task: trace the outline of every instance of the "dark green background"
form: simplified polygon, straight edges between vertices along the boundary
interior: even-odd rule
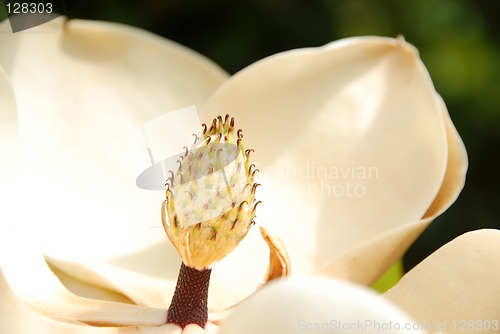
[[[294,48],[321,45],[336,39],[358,35],[375,35],[394,36],[401,34],[420,50],[421,57],[428,68],[437,90],[444,98],[454,122],[466,145],[470,162],[466,186],[456,203],[443,215],[436,220],[411,248],[405,256],[405,267],[409,268],[443,244],[466,231],[487,227],[500,228],[499,213],[500,204],[498,171],[500,134],[500,37],[499,2],[491,0],[476,1],[460,0],[290,0],[203,1],[119,0],[110,1],[81,0],[67,15],[72,18],[96,19],[121,22],[140,27],[181,43],[209,57],[229,72],[234,73],[255,61],[277,52]]]

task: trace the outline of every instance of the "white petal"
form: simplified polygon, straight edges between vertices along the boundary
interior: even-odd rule
[[[27,31],[11,34],[5,21],[0,28],[0,63],[9,77],[15,93],[18,110],[21,156],[24,165],[23,184],[19,185],[28,208],[17,220],[17,227],[29,229],[31,234],[38,234],[44,250],[51,254],[75,259],[84,253],[85,257],[107,258],[145,247],[155,241],[167,240],[161,228],[160,207],[164,194],[159,192],[149,192],[137,188],[132,174],[128,143],[129,136],[136,128],[152,118],[188,105],[202,106],[210,95],[226,79],[226,74],[205,58],[174,43],[137,29],[117,24],[76,20],[67,22],[61,18]]]
[[[455,200],[464,186],[468,162],[467,154],[463,143],[450,118],[443,101],[439,98],[441,107],[445,120],[448,149],[448,155],[446,171],[440,190],[433,202],[422,219],[413,223],[406,224],[371,239],[347,253],[334,259],[323,268],[321,272],[366,284],[373,284],[373,278],[378,277],[393,263],[402,257],[407,248],[437,216],[444,212]]]
[[[0,323],[0,332],[5,333],[28,334],[34,333],[61,334],[131,334],[135,333],[150,334],[180,334],[180,329],[172,325],[168,325],[149,327],[143,326],[139,327],[135,326],[129,327],[97,327],[77,322],[57,320],[53,318],[46,317],[34,311],[29,307],[21,302],[12,293],[0,272],[0,292],[2,299],[0,302],[0,317],[2,320]]]
[[[456,199],[463,188],[465,183],[465,179],[468,166],[468,158],[465,146],[451,119],[445,104],[439,95],[438,99],[445,121],[448,148],[447,165],[446,172],[439,192],[423,218],[435,218],[446,210]]]
[[[58,277],[68,290],[80,296],[90,298],[94,298],[106,300],[114,300],[118,297],[117,301],[122,301],[120,296],[126,297],[125,302],[152,307],[167,309],[175,289],[176,277],[170,277],[167,279],[163,277],[155,277],[146,272],[137,271],[140,266],[133,271],[106,264],[95,262],[89,262],[77,263],[62,261],[55,259],[47,258],[46,260]],[[104,292],[112,293],[114,296],[99,295],[104,288]],[[157,264],[167,265],[168,263],[162,263],[160,257]]]
[[[183,329],[182,334],[203,334],[207,333],[206,331],[197,325],[192,325],[192,324],[187,326]]]
[[[246,145],[255,149],[254,160],[261,171],[256,181],[262,184],[256,197],[264,203],[258,208],[256,222],[270,228],[285,244],[289,252],[294,272],[307,273],[323,269],[331,260],[363,248],[366,243],[401,228],[406,229],[422,218],[438,193],[446,171],[447,147],[445,123],[440,104],[429,76],[414,47],[400,39],[367,37],[341,40],[319,48],[293,50],[264,59],[232,77],[215,94],[205,108],[206,120],[214,115],[228,113],[235,116],[237,127],[243,127]],[[238,290],[247,279],[246,272],[261,272],[259,265],[250,266],[249,262],[266,263],[266,254],[257,256],[254,244],[241,261],[247,268],[240,278],[234,278],[224,286],[226,294],[232,281]],[[413,240],[403,233],[390,244],[404,249]],[[391,246],[371,269],[390,265]],[[378,273],[368,269],[361,281],[372,281]],[[374,254],[373,248],[368,247],[358,255]]]
[[[0,210],[0,234],[4,234],[9,229],[10,223],[6,217],[10,217],[17,214],[19,207],[13,204],[12,201],[15,197],[19,168],[19,155],[17,118],[14,93],[10,83],[0,65],[0,201],[2,204],[2,210]]]
[[[283,334],[311,332],[318,333],[364,333],[375,332],[392,333],[423,332],[415,330],[418,324],[389,302],[377,296],[371,291],[365,288],[341,281],[309,277],[311,278],[296,278],[270,283],[239,306],[221,325],[218,334],[244,334],[248,333],[277,334]]]
[[[449,333],[462,332],[459,328],[464,328],[468,332],[480,332],[496,333],[500,327],[500,289],[498,283],[500,279],[500,230],[481,230],[463,234],[442,247],[428,257],[404,276],[397,285],[384,295],[419,320],[422,321],[445,324]],[[479,326],[487,326],[489,321],[490,328],[479,329]],[[493,325],[492,321],[496,321],[496,329]]]
[[[0,252],[0,262],[3,274],[15,296],[22,302],[43,316],[54,319],[92,324],[123,326],[143,326],[160,325],[164,323],[166,318],[166,309],[162,309],[129,304],[124,301],[118,302],[78,296],[68,291],[50,269],[42,255],[38,253],[31,245],[31,240],[25,237],[19,237],[14,233],[2,236]]]
[[[9,81],[0,65],[0,157],[1,161],[0,178],[1,183],[8,182],[12,177],[11,173],[14,173],[18,162],[17,122],[17,118],[14,94]]]
[[[18,300],[11,303],[25,303],[50,317],[26,315],[33,313],[28,307],[22,306],[18,317],[32,320],[41,327],[27,332],[42,332],[46,323],[47,332],[95,333],[127,333],[135,328],[93,330],[88,328],[68,329],[49,317],[113,324],[141,324],[160,323],[165,310],[105,301],[112,298],[164,308],[172,289],[168,283],[175,283],[178,270],[179,259],[161,228],[160,208],[164,193],[144,191],[135,186],[136,175],[132,174],[128,143],[129,135],[139,126],[155,117],[188,105],[202,106],[211,94],[228,76],[208,60],[181,46],[138,29],[110,23],[58,19],[24,32],[12,34],[6,21],[0,25],[0,105],[2,113],[2,133],[15,122],[14,95],[16,103],[23,179],[12,186],[5,202],[13,210],[1,212],[2,238],[10,238],[3,229],[26,233],[23,242],[28,242],[28,249],[2,241],[2,253],[8,257],[1,263],[2,269]],[[6,146],[3,136],[0,140],[3,159],[6,149],[19,153],[12,140]],[[35,328],[22,323],[14,315],[9,320],[12,326]],[[51,269],[41,255],[40,250],[56,258],[49,258]],[[141,327],[141,331],[158,332],[155,328]],[[96,262],[104,260],[117,268]],[[80,265],[65,260],[85,262]]]

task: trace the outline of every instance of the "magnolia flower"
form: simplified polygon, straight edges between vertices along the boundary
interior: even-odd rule
[[[165,199],[164,192],[146,191],[135,186],[127,144],[130,132],[153,118],[189,105],[195,105],[206,123],[220,115],[231,114],[245,133],[245,145],[255,150],[253,160],[260,170],[254,180],[262,185],[257,196],[262,203],[254,221],[263,229],[252,228],[234,251],[214,265],[209,293],[207,331],[225,333],[280,333],[300,332],[336,317],[349,323],[360,313],[364,318],[408,323],[415,319],[460,319],[469,299],[488,308],[495,303],[477,295],[461,297],[465,304],[442,308],[470,285],[496,251],[495,245],[480,246],[483,240],[498,240],[498,232],[485,231],[460,237],[410,272],[386,297],[377,297],[357,285],[369,285],[399,257],[434,218],[451,205],[463,187],[467,162],[466,150],[414,47],[401,38],[361,37],[337,41],[322,47],[293,50],[265,58],[229,78],[220,68],[191,50],[138,29],[110,23],[58,19],[27,31],[11,34],[5,21],[0,27],[0,133],[2,217],[1,264],[2,271],[1,332],[26,333],[181,333],[181,328],[164,322],[174,291],[181,258],[162,231],[159,206]],[[465,247],[481,247],[463,263],[464,280],[446,265],[458,262],[452,252],[462,252]],[[288,256],[297,278],[261,284],[289,272]],[[422,298],[435,281],[440,299]],[[199,326],[188,325],[184,333],[203,331]],[[389,299],[407,312],[398,310]]]

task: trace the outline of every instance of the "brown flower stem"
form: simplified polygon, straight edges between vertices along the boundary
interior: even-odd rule
[[[189,267],[182,263],[180,269],[175,292],[167,314],[167,323],[173,323],[178,325],[183,328],[190,324],[196,324],[203,328],[207,322],[208,318],[208,309],[207,304],[209,283],[210,279],[211,269],[199,270]]]

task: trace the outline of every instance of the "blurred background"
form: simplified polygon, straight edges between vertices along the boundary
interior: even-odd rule
[[[482,228],[500,228],[500,180],[498,173],[500,134],[500,25],[499,14],[500,2],[481,0],[269,0],[212,1],[194,0],[79,0],[72,0],[75,6],[66,13],[71,18],[94,19],[119,22],[143,28],[189,47],[210,58],[231,74],[262,58],[281,51],[303,47],[318,46],[340,38],[359,35],[378,35],[395,37],[400,34],[417,47],[439,93],[443,96],[454,122],[466,145],[470,162],[465,189],[452,207],[434,222],[409,250],[403,261],[406,271],[439,247],[464,232]],[[6,16],[1,10],[0,19]]]

